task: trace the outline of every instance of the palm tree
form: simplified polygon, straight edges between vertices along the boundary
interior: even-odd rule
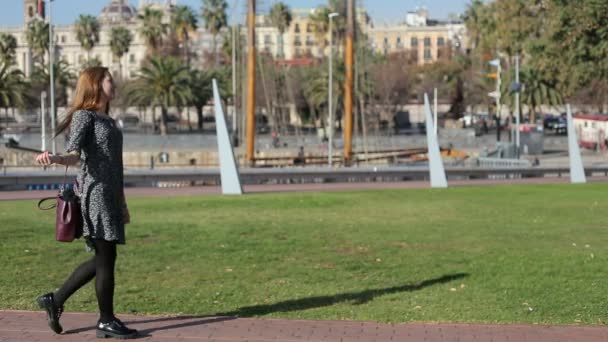
[[[12,67],[11,63],[2,63],[0,66],[0,107],[7,109],[11,107],[21,107],[25,106],[27,94],[28,85],[24,77],[23,72]]]
[[[74,30],[75,30],[77,40],[79,41],[81,45],[87,52],[87,61],[90,57],[90,52],[93,48],[99,41],[99,35],[100,27],[99,23],[96,18],[90,15],[80,15],[78,19],[75,24]]]
[[[128,52],[132,41],[133,37],[130,31],[124,27],[112,27],[110,34],[110,47],[113,55],[118,62],[119,66],[120,77],[122,78],[122,65],[121,60],[122,56]]]
[[[187,104],[192,97],[192,91],[190,87],[190,71],[188,67],[184,65],[182,61],[174,57],[165,57],[155,56],[150,59],[149,64],[141,68],[139,74],[131,84],[127,88],[127,92],[129,96],[134,102],[143,103],[149,103],[155,106],[161,106],[160,132],[162,136],[167,134],[168,107],[173,106],[182,106]]]
[[[467,28],[470,34],[471,39],[473,48],[477,48],[480,44],[482,37],[484,29],[482,26],[482,20],[483,10],[484,4],[482,0],[474,0],[468,4],[467,8],[463,16]]]
[[[273,26],[277,28],[279,32],[279,58],[284,58],[283,35],[284,33],[290,25],[292,20],[292,15],[289,7],[282,2],[278,2],[273,5],[270,11],[270,20]]]
[[[220,32],[223,27],[227,26],[227,16],[226,11],[228,6],[225,0],[203,0],[202,17],[205,23],[204,25],[205,29],[213,35],[213,48],[215,55],[215,65],[217,66],[218,62],[217,43],[217,36]]]
[[[60,106],[64,106],[68,104],[67,89],[73,87],[77,78],[76,74],[68,62],[62,59],[60,59],[54,63],[53,68],[55,87],[55,100],[57,104],[55,111]],[[31,96],[37,99],[40,92],[49,88],[49,82],[50,78],[49,74],[48,67],[42,67],[38,66],[33,69],[31,79],[32,83]]]
[[[13,35],[5,33],[0,33],[0,64],[8,64],[10,65],[14,63],[17,44],[16,38]]]
[[[328,94],[328,81],[329,77],[327,64],[324,63],[310,71],[306,76],[307,81],[304,89],[304,93],[308,100],[314,107],[318,111],[323,106],[327,106]],[[332,109],[334,113],[337,109],[342,107],[342,101],[345,88],[340,85],[344,84],[345,72],[345,66],[343,62],[333,59],[333,86],[332,90],[333,94],[334,105]],[[339,120],[337,116],[333,117]]]
[[[520,72],[520,81],[523,86],[521,93],[521,103],[528,106],[530,123],[534,124],[536,119],[536,115],[540,106],[544,104],[547,105],[554,106],[563,104],[563,99],[560,93],[556,90],[556,86],[544,78],[538,68],[526,66],[523,66]]]
[[[190,104],[195,107],[197,112],[198,130],[203,131],[203,108],[213,96],[212,89],[212,80],[214,77],[214,72],[205,70],[194,70],[191,74],[190,85],[192,93],[192,98]]]
[[[149,56],[156,52],[162,43],[163,38],[167,32],[167,24],[162,22],[163,16],[162,11],[156,10],[149,7],[145,7],[143,14],[139,14],[137,17],[141,24],[139,32],[144,39],[147,47]]]
[[[324,49],[327,45],[326,37],[329,33],[329,14],[335,12],[340,14],[332,20],[332,30],[338,40],[334,42],[339,48],[337,49],[341,50],[343,37],[345,36],[347,14],[346,1],[340,0],[330,0],[328,6],[321,6],[315,9],[310,18],[314,26],[314,34],[318,44]]]
[[[198,25],[198,21],[194,11],[189,6],[179,5],[173,8],[171,23],[172,31],[176,34],[177,39],[183,46],[183,53],[185,56],[186,64],[190,66],[189,45],[190,32],[196,31]]]
[[[43,63],[45,53],[47,53],[49,49],[49,24],[41,20],[33,20],[28,23],[28,26],[26,32],[26,38],[28,45],[32,51],[33,57],[34,62]]]
[[[328,45],[327,36],[329,32],[329,21],[328,16],[331,12],[329,8],[325,6],[320,6],[314,10],[310,17],[310,19],[314,26],[314,35],[318,45],[323,49]]]

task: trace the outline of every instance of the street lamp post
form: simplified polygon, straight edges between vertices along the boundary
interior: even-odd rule
[[[333,18],[339,15],[339,13],[333,12],[328,15],[329,21],[329,45],[330,49],[329,54],[329,71],[328,94],[328,148],[328,164],[330,168],[332,166],[333,156],[333,128],[334,124],[333,115],[332,104],[333,76],[333,31],[332,26],[333,22]]]
[[[46,91],[42,91],[40,99],[41,99],[41,149],[42,151],[46,151],[46,111],[45,106],[47,94]]]
[[[48,13],[49,35],[49,64],[50,86],[50,104],[51,126],[52,134],[55,134],[56,127],[55,106],[54,84],[53,55],[54,51],[53,38],[52,15],[52,4],[53,0],[49,0]],[[55,154],[57,153],[56,148],[56,140],[52,138],[52,153]]]

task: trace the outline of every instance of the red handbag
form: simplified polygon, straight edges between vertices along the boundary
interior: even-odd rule
[[[79,198],[72,187],[67,187],[65,183],[67,175],[67,166],[64,177],[64,181],[57,196],[44,198],[38,202],[38,208],[42,210],[48,210],[56,208],[56,217],[55,230],[56,240],[62,242],[72,242],[73,240],[81,237],[83,233],[83,221]],[[49,200],[55,200],[55,202],[49,206],[43,206],[43,203]]]

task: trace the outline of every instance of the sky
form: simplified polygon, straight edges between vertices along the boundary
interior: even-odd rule
[[[464,12],[470,0],[356,0],[357,7],[365,7],[376,25],[396,23],[404,20],[406,12],[423,6],[428,9],[430,18],[437,19],[446,19],[450,13],[459,14]],[[61,25],[68,25],[73,23],[81,13],[97,16],[101,10],[111,0],[53,0],[53,23]],[[0,0],[1,7],[0,16],[0,27],[17,27],[23,25],[23,0]],[[229,5],[228,16],[236,17],[238,22],[242,22],[246,8],[247,0],[227,0]],[[292,8],[311,8],[327,3],[327,0],[281,0]],[[196,12],[200,12],[202,0],[177,0],[178,4],[191,6]],[[267,11],[276,0],[258,0],[258,12]],[[130,0],[134,7],[138,5],[138,0]],[[233,15],[235,6],[237,10]]]

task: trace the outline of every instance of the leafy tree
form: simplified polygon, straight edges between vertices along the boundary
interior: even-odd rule
[[[67,90],[73,87],[77,78],[76,74],[73,70],[69,63],[64,60],[59,60],[54,62],[53,69],[55,85],[55,101],[57,105],[56,108],[60,106],[66,106],[68,103],[68,99]],[[38,100],[39,93],[44,90],[48,91],[50,77],[48,67],[35,66],[31,76],[32,88],[30,93],[32,98]]]
[[[140,23],[139,33],[144,39],[147,49],[148,56],[151,56],[158,51],[167,32],[168,26],[162,22],[163,16],[163,12],[146,6],[143,13],[139,14],[137,18]]]
[[[95,45],[99,43],[99,35],[100,27],[99,23],[96,18],[90,15],[80,15],[74,26],[76,37],[83,49],[87,50],[87,60],[90,59],[90,52]]]
[[[29,22],[26,31],[26,38],[28,45],[32,51],[33,55],[33,59],[35,63],[43,64],[44,60],[44,55],[48,52],[49,48],[49,25],[43,21],[37,19]]]
[[[152,105],[161,107],[161,112],[160,131],[161,135],[167,135],[168,108],[171,106],[180,106],[187,105],[190,101],[192,97],[192,90],[190,86],[190,70],[183,62],[174,57],[164,57],[156,56],[151,58],[148,65],[142,67],[134,81],[127,87],[127,92],[132,100],[138,103],[148,103]]]
[[[123,77],[122,72],[122,64],[121,59],[124,54],[128,53],[133,37],[130,31],[124,27],[112,27],[110,34],[110,47],[115,60],[117,60],[119,65],[120,77],[121,78]]]
[[[282,2],[276,2],[272,7],[270,11],[270,20],[273,26],[277,28],[279,32],[279,57],[282,58],[284,57],[284,50],[283,35],[290,25],[292,20],[292,15],[289,7]]]
[[[17,42],[16,38],[13,35],[5,33],[0,33],[0,64],[8,64],[10,65],[14,63],[16,54]]]
[[[183,46],[183,52],[187,65],[189,65],[189,47],[190,33],[196,30],[198,26],[198,21],[194,12],[189,6],[179,5],[175,7],[174,6],[171,18],[171,27],[177,39]]]
[[[213,35],[213,50],[215,54],[215,65],[218,65],[217,37],[223,27],[227,26],[227,16],[226,11],[228,7],[226,0],[203,0],[202,15],[205,29]]]
[[[0,107],[7,109],[13,107],[24,107],[26,102],[28,86],[23,74],[20,70],[13,68],[10,63],[2,62],[0,65]]]

